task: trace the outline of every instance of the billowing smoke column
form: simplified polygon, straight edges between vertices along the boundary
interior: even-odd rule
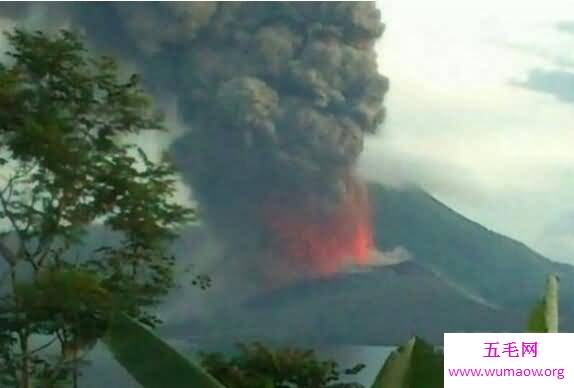
[[[387,89],[387,80],[378,73],[373,44],[383,31],[378,10],[370,3],[273,3],[269,4],[223,4],[216,9],[187,49],[181,82],[186,92],[180,100],[193,130],[177,142],[174,148],[177,159],[188,173],[187,178],[205,206],[207,216],[235,248],[252,243],[255,250],[265,246],[270,255],[286,258],[294,264],[325,273],[336,271],[345,261],[367,261],[372,243],[367,197],[363,186],[353,174],[353,168],[362,149],[364,134],[375,131],[384,118],[383,97]]]
[[[378,72],[374,44],[384,31],[379,12],[371,2],[169,3],[117,3],[69,6],[68,15],[102,46],[110,47],[139,65],[153,90],[161,94],[175,93],[189,131],[174,143],[171,151],[202,206],[204,217],[224,239],[235,256],[256,257],[255,262],[269,266],[302,268],[325,274],[336,271],[341,265],[351,262],[361,263],[367,261],[372,242],[367,195],[363,185],[354,174],[354,167],[363,147],[363,135],[376,132],[384,117],[383,98],[388,88],[387,79]]]
[[[178,155],[189,154],[190,180],[217,224],[224,228],[232,226],[228,233],[233,240],[246,238],[241,231],[246,227],[254,230],[261,241],[270,243],[272,251],[322,273],[334,272],[347,260],[366,261],[372,242],[366,194],[353,173],[353,167],[362,148],[364,133],[374,132],[384,117],[382,100],[387,87],[386,80],[378,72],[372,44],[382,32],[378,11],[370,3],[325,3],[314,4],[251,5],[225,9],[204,32],[208,37],[189,54],[194,76],[187,82],[190,89],[188,114],[194,129],[176,148]],[[236,213],[240,216],[233,220],[227,217]]]

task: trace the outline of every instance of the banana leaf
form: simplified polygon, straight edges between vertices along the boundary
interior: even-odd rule
[[[217,380],[165,342],[138,322],[124,314],[116,314],[105,337],[104,342],[115,358],[142,387],[147,388],[225,388]]]
[[[376,378],[372,388],[442,388],[444,379],[443,370],[443,357],[442,352],[435,350],[433,346],[416,337],[408,341],[406,344],[395,351],[389,356]]]
[[[558,306],[558,279],[556,275],[549,275],[547,279],[545,293],[544,297],[534,306],[530,313],[527,326],[527,331],[537,333],[554,333],[558,332],[558,323],[559,319]]]

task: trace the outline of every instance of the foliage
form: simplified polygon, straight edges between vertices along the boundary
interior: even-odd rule
[[[527,328],[528,332],[543,333],[554,333],[558,332],[558,320],[559,316],[558,311],[558,279],[556,275],[549,275],[547,278],[546,288],[544,297],[534,306],[529,316]]]
[[[228,357],[219,353],[200,354],[202,366],[228,388],[318,388],[322,387],[337,388],[361,388],[358,384],[338,382],[340,375],[337,364],[332,361],[318,361],[312,351],[289,349],[274,351],[260,344],[240,345],[239,355]],[[218,384],[214,385],[211,379],[199,368],[179,355],[166,344],[132,320],[124,319],[118,329],[113,329],[107,342],[122,365],[146,388],[165,387],[183,387],[183,383],[194,382],[190,385],[206,388],[223,386]],[[442,352],[420,339],[414,337],[388,357],[376,378],[372,388],[438,388],[443,386],[443,366],[444,362]],[[537,305],[530,316],[545,322],[550,330],[557,316],[558,290],[556,275],[549,275],[545,296],[545,303],[555,307],[540,309]],[[343,372],[352,375],[362,370],[363,364]],[[191,376],[179,379],[172,376]],[[198,382],[205,378],[203,385]]]
[[[151,161],[138,146],[127,141],[128,136],[151,130],[164,130],[161,115],[152,111],[150,99],[143,93],[136,75],[121,81],[115,61],[107,57],[91,58],[77,36],[65,31],[53,36],[16,30],[6,35],[11,47],[6,61],[0,65],[0,218],[8,225],[1,235],[0,252],[2,256],[0,298],[0,372],[2,384],[29,388],[35,379],[41,379],[46,386],[69,377],[68,369],[105,332],[111,311],[123,311],[152,326],[157,320],[144,309],[159,300],[173,284],[173,260],[166,248],[180,226],[193,218],[193,211],[174,202],[175,172],[168,160]],[[102,245],[89,253],[80,249],[89,226],[99,222],[121,235],[121,242]],[[60,355],[55,361],[45,354],[57,344]],[[40,338],[47,339],[44,345],[31,349],[31,342]]]
[[[205,353],[201,354],[202,365],[214,376],[228,388],[361,388],[362,385],[351,383],[341,383],[339,378],[343,375],[356,375],[365,366],[360,364],[350,369],[340,371],[337,363],[331,360],[320,361],[312,350],[303,350],[295,348],[288,348],[273,350],[259,343],[253,344],[240,344],[238,354],[229,358],[219,353]]]
[[[135,320],[123,314],[119,314],[114,317],[106,335],[104,341],[118,362],[145,388],[185,388],[189,387],[214,388],[287,388],[362,388],[361,384],[339,382],[341,375],[355,375],[363,369],[364,365],[360,365],[341,371],[336,363],[330,360],[324,361],[319,360],[312,351],[288,348],[279,350],[272,350],[260,344],[244,345],[239,346],[240,351],[238,355],[229,358],[219,353],[201,353],[201,367],[196,365]]]
[[[404,345],[390,355],[378,375],[372,388],[415,388],[419,387],[432,388],[438,388],[443,387],[443,359],[442,352],[433,348],[433,346],[426,343],[422,340],[415,337],[410,340]]]
[[[223,386],[207,373],[187,359],[136,321],[123,314],[117,314],[112,321],[104,341],[118,362],[145,388],[186,388],[190,387],[207,388],[223,388]]]

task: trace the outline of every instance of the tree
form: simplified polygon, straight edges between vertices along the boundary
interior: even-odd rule
[[[17,30],[7,35],[11,48],[6,61],[0,67],[0,216],[4,230],[0,238],[0,385],[30,388],[37,382],[49,387],[76,377],[81,356],[103,335],[112,313],[121,311],[152,327],[158,320],[145,309],[157,302],[173,285],[173,258],[166,248],[179,227],[193,218],[193,210],[176,203],[173,197],[176,182],[175,171],[167,159],[151,161],[141,148],[126,140],[129,136],[150,130],[164,130],[162,117],[152,110],[150,100],[141,89],[138,77],[134,75],[125,80],[119,78],[117,64],[109,57],[90,57],[76,34],[64,31],[54,36]],[[95,223],[117,232],[119,241],[106,243],[91,250],[85,247],[86,236]]]
[[[219,353],[204,353],[200,355],[202,365],[209,373],[215,377],[227,388],[363,388],[361,384],[340,382],[340,376],[345,375],[355,375],[363,369],[365,365],[359,364],[352,368],[341,371],[337,363],[331,360],[319,360],[313,351],[293,348],[288,348],[273,350],[259,343],[239,345],[239,353],[231,358]]]

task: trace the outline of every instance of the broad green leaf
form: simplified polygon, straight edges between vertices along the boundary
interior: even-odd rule
[[[549,275],[547,279],[544,298],[534,306],[529,316],[527,328],[528,332],[543,333],[553,333],[558,332],[558,280],[557,275]]]
[[[545,333],[549,331],[546,325],[545,312],[545,303],[542,299],[535,304],[530,313],[528,318],[527,329],[528,332],[539,333]]]
[[[130,374],[136,380],[145,388],[225,388],[218,381],[198,366],[182,355],[149,330],[133,319],[123,314],[117,314],[112,323],[109,332],[103,340],[115,358]]]
[[[441,352],[434,349],[432,345],[426,343],[422,340],[416,337],[409,340],[406,344],[395,351],[389,356],[376,378],[372,388],[417,388],[421,387],[430,388],[443,388],[443,356]]]

